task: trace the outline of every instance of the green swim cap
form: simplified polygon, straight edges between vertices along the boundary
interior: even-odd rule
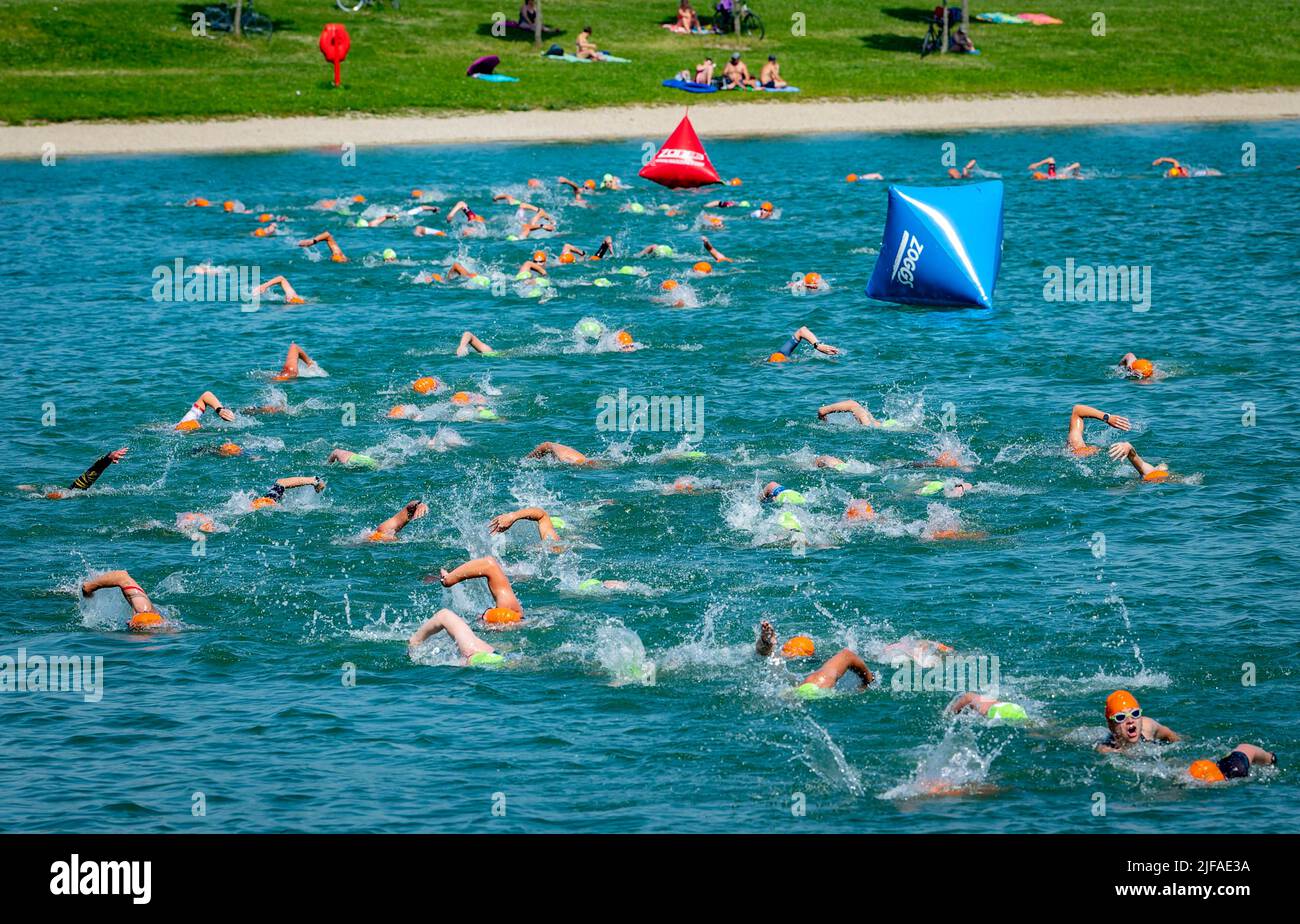
[[[602,178],[602,182],[607,182],[614,179],[613,175],[607,172],[603,174]]]
[[[477,412],[477,417],[481,420],[495,420],[499,418],[496,412],[488,408],[480,408]]]
[[[552,524],[555,529],[560,530],[564,529],[568,526],[566,522],[563,518],[556,516],[552,516],[550,519]]]
[[[878,421],[880,427],[886,429],[894,429],[902,426],[901,422],[892,418],[886,418]]]
[[[644,213],[645,207],[639,203],[633,202],[628,207],[629,211],[636,214]]]
[[[486,287],[490,286],[491,282],[490,278],[487,275],[477,274],[470,278],[472,283],[481,287]]]
[[[640,270],[636,267],[628,265],[623,265],[616,272],[621,275],[636,275]]]
[[[597,321],[588,319],[580,322],[578,328],[579,332],[585,336],[598,337],[605,331],[604,325]]]
[[[941,481],[928,481],[921,487],[917,493],[923,496],[930,496],[941,492],[945,484]]]
[[[379,468],[379,463],[370,456],[359,453],[353,453],[344,465],[351,467],[360,467],[374,469]]]
[[[699,450],[689,450],[680,454],[680,458],[696,460],[705,458],[707,454]]]
[[[842,471],[847,467],[848,463],[842,461],[833,465],[834,470],[838,471]]]
[[[534,286],[533,288],[524,293],[525,297],[530,298],[539,298],[547,292],[544,287]]]
[[[601,586],[601,581],[593,578],[589,578],[583,580],[579,585],[579,590],[590,590]]]
[[[516,273],[515,280],[524,280],[528,279],[532,277],[531,271],[521,269],[521,270]]]
[[[823,698],[831,695],[832,691],[809,682],[806,682],[793,689],[794,694],[800,698],[807,700],[811,700]]]
[[[1025,721],[1029,718],[1023,707],[1015,703],[999,702],[990,707],[986,715],[991,719],[999,719],[1005,721]]]
[[[608,287],[612,285],[612,282],[608,279],[604,277],[597,277],[592,280],[592,284],[597,287]]]
[[[751,203],[747,200],[743,200],[738,203],[740,207],[744,207],[747,208],[751,206]]]
[[[792,489],[784,489],[772,498],[779,503],[783,504],[802,505],[806,504],[806,498],[799,492]]]
[[[470,666],[479,667],[493,667],[500,666],[505,660],[503,656],[494,652],[476,652],[470,658],[468,662]]]
[[[509,234],[506,238],[507,241],[515,241],[519,240],[518,235],[513,234]]]
[[[674,252],[670,246],[660,244],[654,246],[654,253],[659,256],[668,256]]]
[[[778,523],[784,528],[789,530],[802,532],[803,528],[791,511],[782,511],[778,517]]]
[[[487,350],[479,355],[486,357],[497,357],[501,356],[500,351],[494,350]]]
[[[382,251],[382,258],[387,261],[396,260],[397,255],[394,249],[388,248]]]
[[[368,227],[368,222],[363,218],[358,218],[356,221],[356,227]]]

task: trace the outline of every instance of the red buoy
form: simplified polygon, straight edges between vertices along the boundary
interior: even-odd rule
[[[639,172],[640,176],[670,188],[691,188],[720,183],[721,179],[709,159],[687,116],[684,116],[678,126],[648,164]]]
[[[339,23],[328,23],[323,26],[319,41],[320,50],[327,61],[333,64],[334,70],[334,85],[339,87],[341,77],[340,66],[350,50],[350,37],[344,25]]]

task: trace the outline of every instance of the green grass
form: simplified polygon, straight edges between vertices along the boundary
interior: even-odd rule
[[[980,0],[971,10],[1045,11],[1066,21],[1057,27],[973,25],[972,36],[983,56],[918,56],[928,4],[923,0],[874,3],[861,0],[750,0],[768,26],[764,41],[675,35],[659,27],[675,9],[675,0],[543,0],[547,20],[566,29],[556,40],[571,51],[578,29],[592,23],[598,44],[635,63],[578,65],[542,61],[528,41],[496,39],[488,30],[495,10],[514,18],[519,4],[479,0],[405,0],[400,11],[367,9],[358,14],[341,13],[330,0],[260,0],[256,7],[277,23],[272,37],[193,37],[187,4],[139,0],[4,0],[0,8],[0,119],[10,123],[83,119],[139,119],[570,108],[638,103],[721,105],[760,98],[775,104],[794,99],[1029,93],[1164,93],[1296,86],[1300,81],[1300,44],[1285,35],[1291,27],[1272,0],[1156,2],[1149,0]],[[768,53],[778,53],[785,78],[804,90],[800,95],[741,93],[689,96],[659,86],[661,80],[709,55],[720,61],[732,49],[743,50],[754,73]],[[353,39],[341,89],[331,88],[331,72],[316,46],[320,28],[329,21],[345,22]],[[488,52],[502,56],[501,72],[522,78],[518,84],[488,84],[463,77],[468,61]],[[1099,8],[1106,12],[1107,35],[1092,36],[1092,13]],[[794,11],[806,13],[806,36],[791,35]]]

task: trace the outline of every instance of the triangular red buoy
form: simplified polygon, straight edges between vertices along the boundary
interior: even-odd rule
[[[639,176],[670,188],[693,188],[722,182],[704,150],[688,116],[684,116],[680,123],[648,164],[640,170]]]

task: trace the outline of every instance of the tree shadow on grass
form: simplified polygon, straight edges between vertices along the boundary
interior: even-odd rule
[[[175,9],[175,18],[187,28],[193,27],[193,13],[203,13],[209,8],[215,6],[221,6],[225,0],[214,0],[208,3],[182,3],[177,5]],[[264,16],[271,21],[272,33],[284,31],[289,32],[295,31],[295,24],[293,20],[275,18],[256,8],[255,4],[251,4],[249,0],[245,0],[244,8],[247,12],[252,5],[252,11]],[[233,19],[235,4],[232,0],[228,0],[227,4],[231,11]],[[209,31],[221,34],[223,30],[216,30],[209,27]],[[254,37],[262,33],[248,33],[248,37]],[[227,30],[224,34],[234,34]]]
[[[504,35],[497,35],[492,32],[494,23],[482,23],[476,29],[477,35],[503,41],[519,43],[532,43],[534,39],[534,32],[511,28],[507,28]],[[542,37],[542,43],[545,47],[567,33],[565,30],[561,28],[551,32],[543,32]]]
[[[891,17],[910,22],[926,23],[933,17],[933,7],[906,7],[904,8],[882,8],[880,12]]]
[[[860,41],[867,47],[882,51],[907,53],[919,56],[924,36],[906,36],[891,34],[874,34],[859,37]]]

